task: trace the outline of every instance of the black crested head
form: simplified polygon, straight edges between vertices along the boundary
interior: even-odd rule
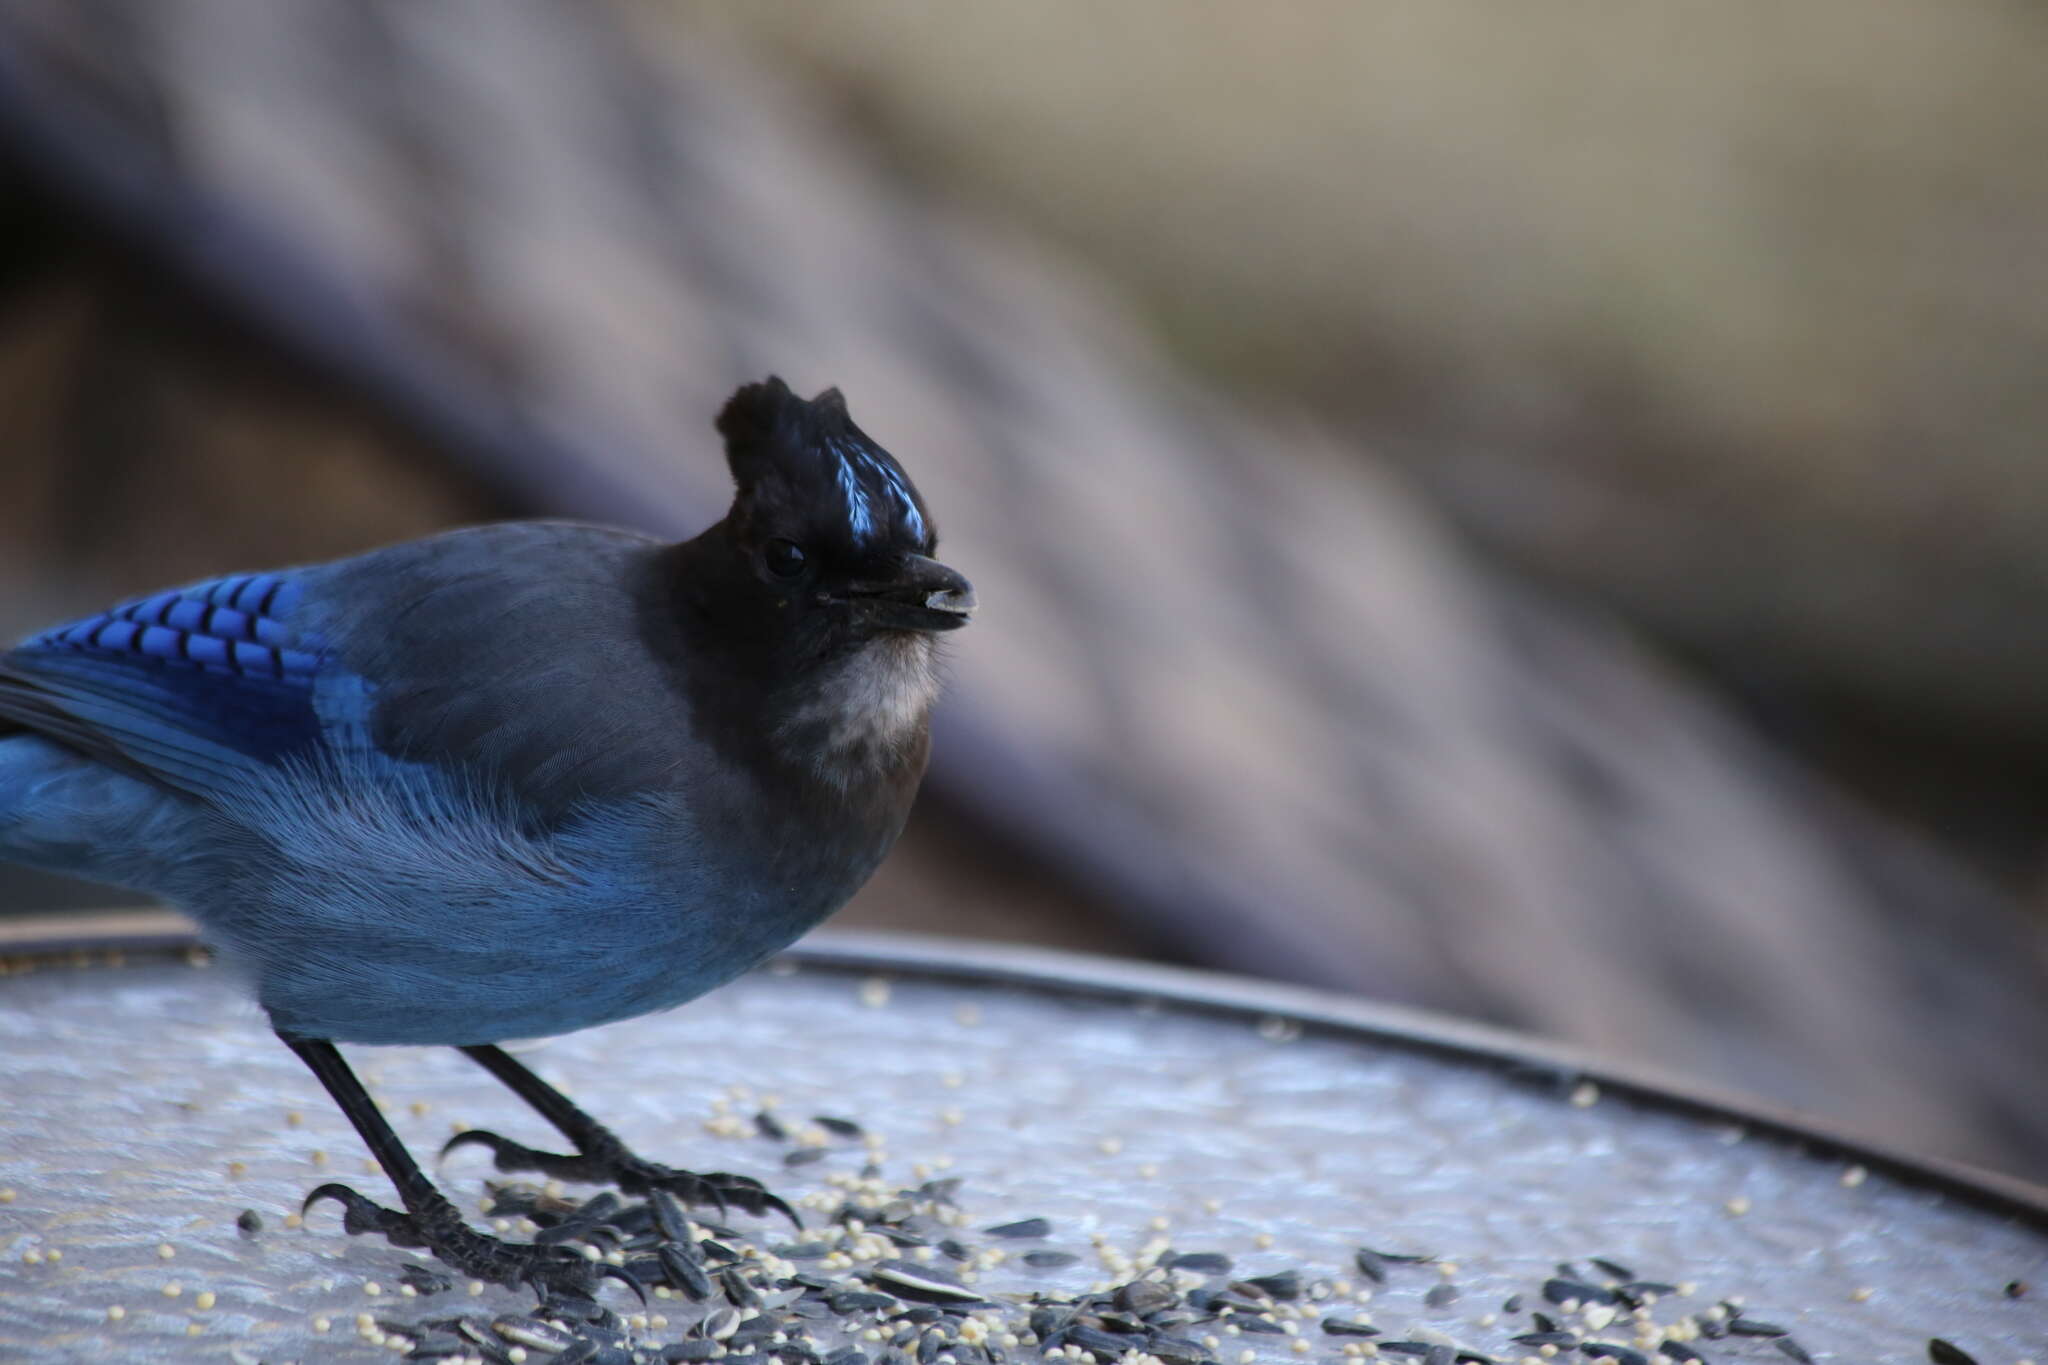
[[[739,495],[736,509],[751,519],[803,520],[813,532],[808,538],[849,558],[890,550],[930,555],[936,546],[936,532],[921,496],[898,462],[854,423],[839,389],[829,387],[808,401],[796,396],[778,376],[741,387],[727,402],[716,419]]]

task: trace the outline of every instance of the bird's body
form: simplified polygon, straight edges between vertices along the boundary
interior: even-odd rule
[[[833,911],[867,878],[900,831],[924,763],[921,739],[891,749],[894,761],[855,784],[807,747],[763,767],[726,763],[692,724],[692,692],[719,688],[721,677],[691,678],[674,548],[624,531],[556,523],[515,523],[470,529],[305,569],[225,579],[150,596],[28,642],[0,670],[42,687],[118,680],[126,708],[145,697],[177,723],[175,751],[151,729],[109,757],[137,754],[164,776],[157,783],[30,733],[0,739],[0,847],[21,861],[146,889],[191,909],[282,1030],[344,1042],[466,1044],[571,1031],[683,1002],[755,964]],[[835,707],[810,695],[761,712],[761,733],[802,725],[805,708],[832,710],[837,727],[858,726],[870,706]],[[193,639],[255,645],[241,674],[191,663]],[[259,727],[207,715],[238,692],[267,718]],[[323,660],[302,678],[270,663],[283,650]],[[658,657],[649,637],[671,631],[685,668]],[[265,615],[215,605],[240,597],[272,597]],[[897,671],[865,653],[846,667]]]
[[[566,523],[512,523],[458,531],[331,563],[224,578],[156,594],[39,635],[0,657],[0,856],[146,889],[190,910],[226,958],[246,970],[275,1028],[290,1041],[482,1045],[596,1025],[686,1001],[750,967],[838,908],[871,873],[900,833],[926,762],[935,634],[961,623],[973,602],[964,580],[930,560],[930,523],[901,469],[852,425],[835,393],[806,404],[774,381],[742,390],[720,417],[740,494],[725,521],[675,546],[628,532]]]

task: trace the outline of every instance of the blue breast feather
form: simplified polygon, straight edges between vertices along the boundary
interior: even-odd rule
[[[36,635],[5,656],[6,669],[46,694],[57,707],[101,731],[135,760],[176,780],[187,781],[220,763],[203,761],[220,751],[266,761],[306,748],[321,737],[311,689],[323,661],[321,641],[289,623],[303,585],[291,574],[265,573],[222,578],[131,600],[97,615]]]

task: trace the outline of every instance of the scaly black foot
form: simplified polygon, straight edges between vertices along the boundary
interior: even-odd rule
[[[447,1200],[436,1193],[417,1213],[395,1211],[380,1205],[347,1186],[332,1182],[315,1189],[305,1200],[301,1213],[329,1198],[344,1206],[344,1228],[350,1235],[376,1232],[398,1247],[426,1248],[443,1262],[469,1277],[512,1287],[528,1285],[544,1300],[561,1297],[591,1298],[600,1279],[615,1278],[630,1286],[645,1302],[644,1289],[634,1277],[620,1267],[593,1261],[566,1246],[507,1243],[471,1229]]]
[[[344,1205],[344,1228],[351,1234],[376,1231],[398,1246],[428,1248],[445,1263],[471,1277],[510,1286],[530,1284],[543,1299],[591,1297],[600,1278],[616,1278],[627,1284],[645,1301],[639,1281],[619,1267],[593,1261],[566,1246],[509,1244],[472,1230],[451,1203],[427,1180],[330,1041],[279,1035],[308,1064],[352,1122],[399,1192],[407,1212],[386,1209],[343,1184],[326,1184],[311,1193],[302,1209],[329,1198]]]
[[[542,1152],[486,1130],[474,1129],[457,1134],[441,1148],[442,1156],[464,1146],[481,1146],[491,1150],[496,1168],[505,1172],[538,1172],[558,1179],[613,1185],[629,1195],[644,1196],[659,1188],[688,1205],[711,1206],[723,1216],[730,1207],[758,1215],[776,1211],[801,1228],[801,1219],[789,1205],[753,1178],[723,1172],[695,1173],[679,1170],[637,1156],[609,1131],[593,1123],[591,1131],[582,1137],[576,1155]]]

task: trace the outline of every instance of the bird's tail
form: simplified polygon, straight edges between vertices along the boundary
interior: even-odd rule
[[[154,829],[166,818],[188,818],[177,808],[184,804],[156,786],[101,764],[9,717],[0,717],[0,859],[60,873],[148,888],[143,876]]]

